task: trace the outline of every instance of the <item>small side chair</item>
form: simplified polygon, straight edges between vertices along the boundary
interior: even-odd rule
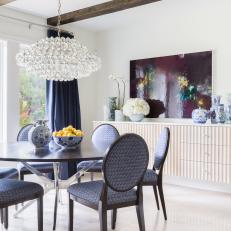
[[[43,173],[53,173],[53,164],[49,162],[46,162],[42,163],[30,163],[30,165],[38,170]],[[19,132],[17,137],[17,141],[28,141],[28,134],[30,130],[33,126],[33,124],[28,124],[21,128]],[[25,166],[20,163],[16,165],[19,173],[19,176],[20,180],[24,180],[24,176],[27,175],[32,174],[30,170],[28,170]]]
[[[113,125],[109,124],[101,124],[95,128],[92,134],[91,140],[95,147],[104,153],[111,144],[120,137],[120,135],[118,131]],[[89,172],[91,175],[91,179],[92,181],[94,177],[93,174],[98,172],[98,173],[102,171],[102,161],[99,161],[86,172]],[[81,161],[77,166],[77,171],[78,171],[88,166],[93,162],[91,161]],[[78,182],[80,182],[82,178],[78,178]]]
[[[78,183],[73,185],[68,188],[69,198],[69,223],[68,230],[73,231],[73,202],[75,201],[98,211],[100,223],[100,231],[107,231],[107,211],[112,210],[112,228],[115,229],[116,221],[116,210],[123,207],[136,206],[136,209],[140,231],[145,231],[145,227],[143,205],[143,196],[141,182],[148,165],[149,155],[146,143],[143,138],[135,134],[125,134],[116,140],[110,147],[103,161],[103,165],[102,169],[103,173],[103,180]]]
[[[147,169],[147,170],[144,176],[142,184],[144,186],[152,186],[153,188],[157,206],[158,211],[159,209],[159,200],[158,198],[157,187],[158,189],[161,203],[165,220],[167,220],[167,216],[164,197],[162,182],[164,165],[167,155],[169,147],[170,137],[170,132],[169,128],[164,128],[161,133],[156,147],[155,149],[155,153],[153,169]]]
[[[21,181],[10,179],[1,179],[0,182],[0,208],[2,212],[3,210],[2,217],[3,215],[2,223],[4,223],[4,228],[8,230],[8,207],[14,205],[25,202],[30,200],[37,199],[38,207],[38,231],[43,231],[43,199],[44,191],[42,187],[38,184],[30,182]]]
[[[18,179],[18,173],[17,169],[8,167],[1,167],[0,170],[0,179]],[[3,209],[0,209],[1,224],[2,223],[3,225],[4,220]],[[17,204],[16,207],[17,209]]]

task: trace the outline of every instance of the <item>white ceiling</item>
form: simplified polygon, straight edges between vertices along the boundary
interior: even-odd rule
[[[162,1],[145,5],[114,13],[96,17],[89,19],[73,23],[89,30],[95,31],[99,31],[106,30],[117,27],[122,27],[122,26],[135,24],[142,21],[146,21],[149,16],[153,15],[158,8],[162,6],[162,3],[167,1],[171,2],[173,0],[162,0]],[[57,15],[57,0],[17,0],[9,4],[6,6],[21,12],[29,13],[33,15],[42,17],[47,18]],[[101,3],[111,1],[109,0],[62,0],[62,7],[61,11],[64,13],[80,9],[94,5],[100,4]]]
[[[50,17],[55,16],[57,15],[58,1],[59,0],[17,0],[13,2],[12,2],[6,5],[16,10],[20,11],[34,15],[39,16],[46,18]],[[94,5],[110,1],[111,0],[61,0],[62,6],[61,10],[63,14],[64,13],[76,10]]]

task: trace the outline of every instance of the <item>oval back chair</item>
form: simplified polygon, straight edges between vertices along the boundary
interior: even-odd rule
[[[94,145],[100,152],[105,153],[112,143],[120,137],[120,135],[118,131],[113,125],[109,124],[102,124],[98,126],[94,129],[94,130],[91,137],[92,142]],[[102,170],[102,161],[99,161],[94,165],[89,168],[87,167],[90,166],[92,163],[92,161],[81,161],[77,166],[77,171],[87,168],[89,169],[86,171],[91,173],[91,179],[92,181],[94,177],[93,174],[97,172],[101,172]],[[78,182],[82,181],[81,180],[79,177]]]

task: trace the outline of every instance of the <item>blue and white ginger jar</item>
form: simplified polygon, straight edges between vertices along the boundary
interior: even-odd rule
[[[208,111],[204,109],[200,108],[193,110],[192,114],[192,118],[194,123],[200,123],[202,124],[207,122],[208,115]]]
[[[28,134],[28,138],[29,142],[31,142],[38,150],[38,148],[42,148],[46,147],[49,143],[51,139],[51,133],[49,129],[46,124],[46,121],[44,120],[38,120],[30,130]]]

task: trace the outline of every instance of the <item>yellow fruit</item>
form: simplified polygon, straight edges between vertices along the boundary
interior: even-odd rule
[[[71,129],[74,127],[71,125],[70,125],[66,128]]]

